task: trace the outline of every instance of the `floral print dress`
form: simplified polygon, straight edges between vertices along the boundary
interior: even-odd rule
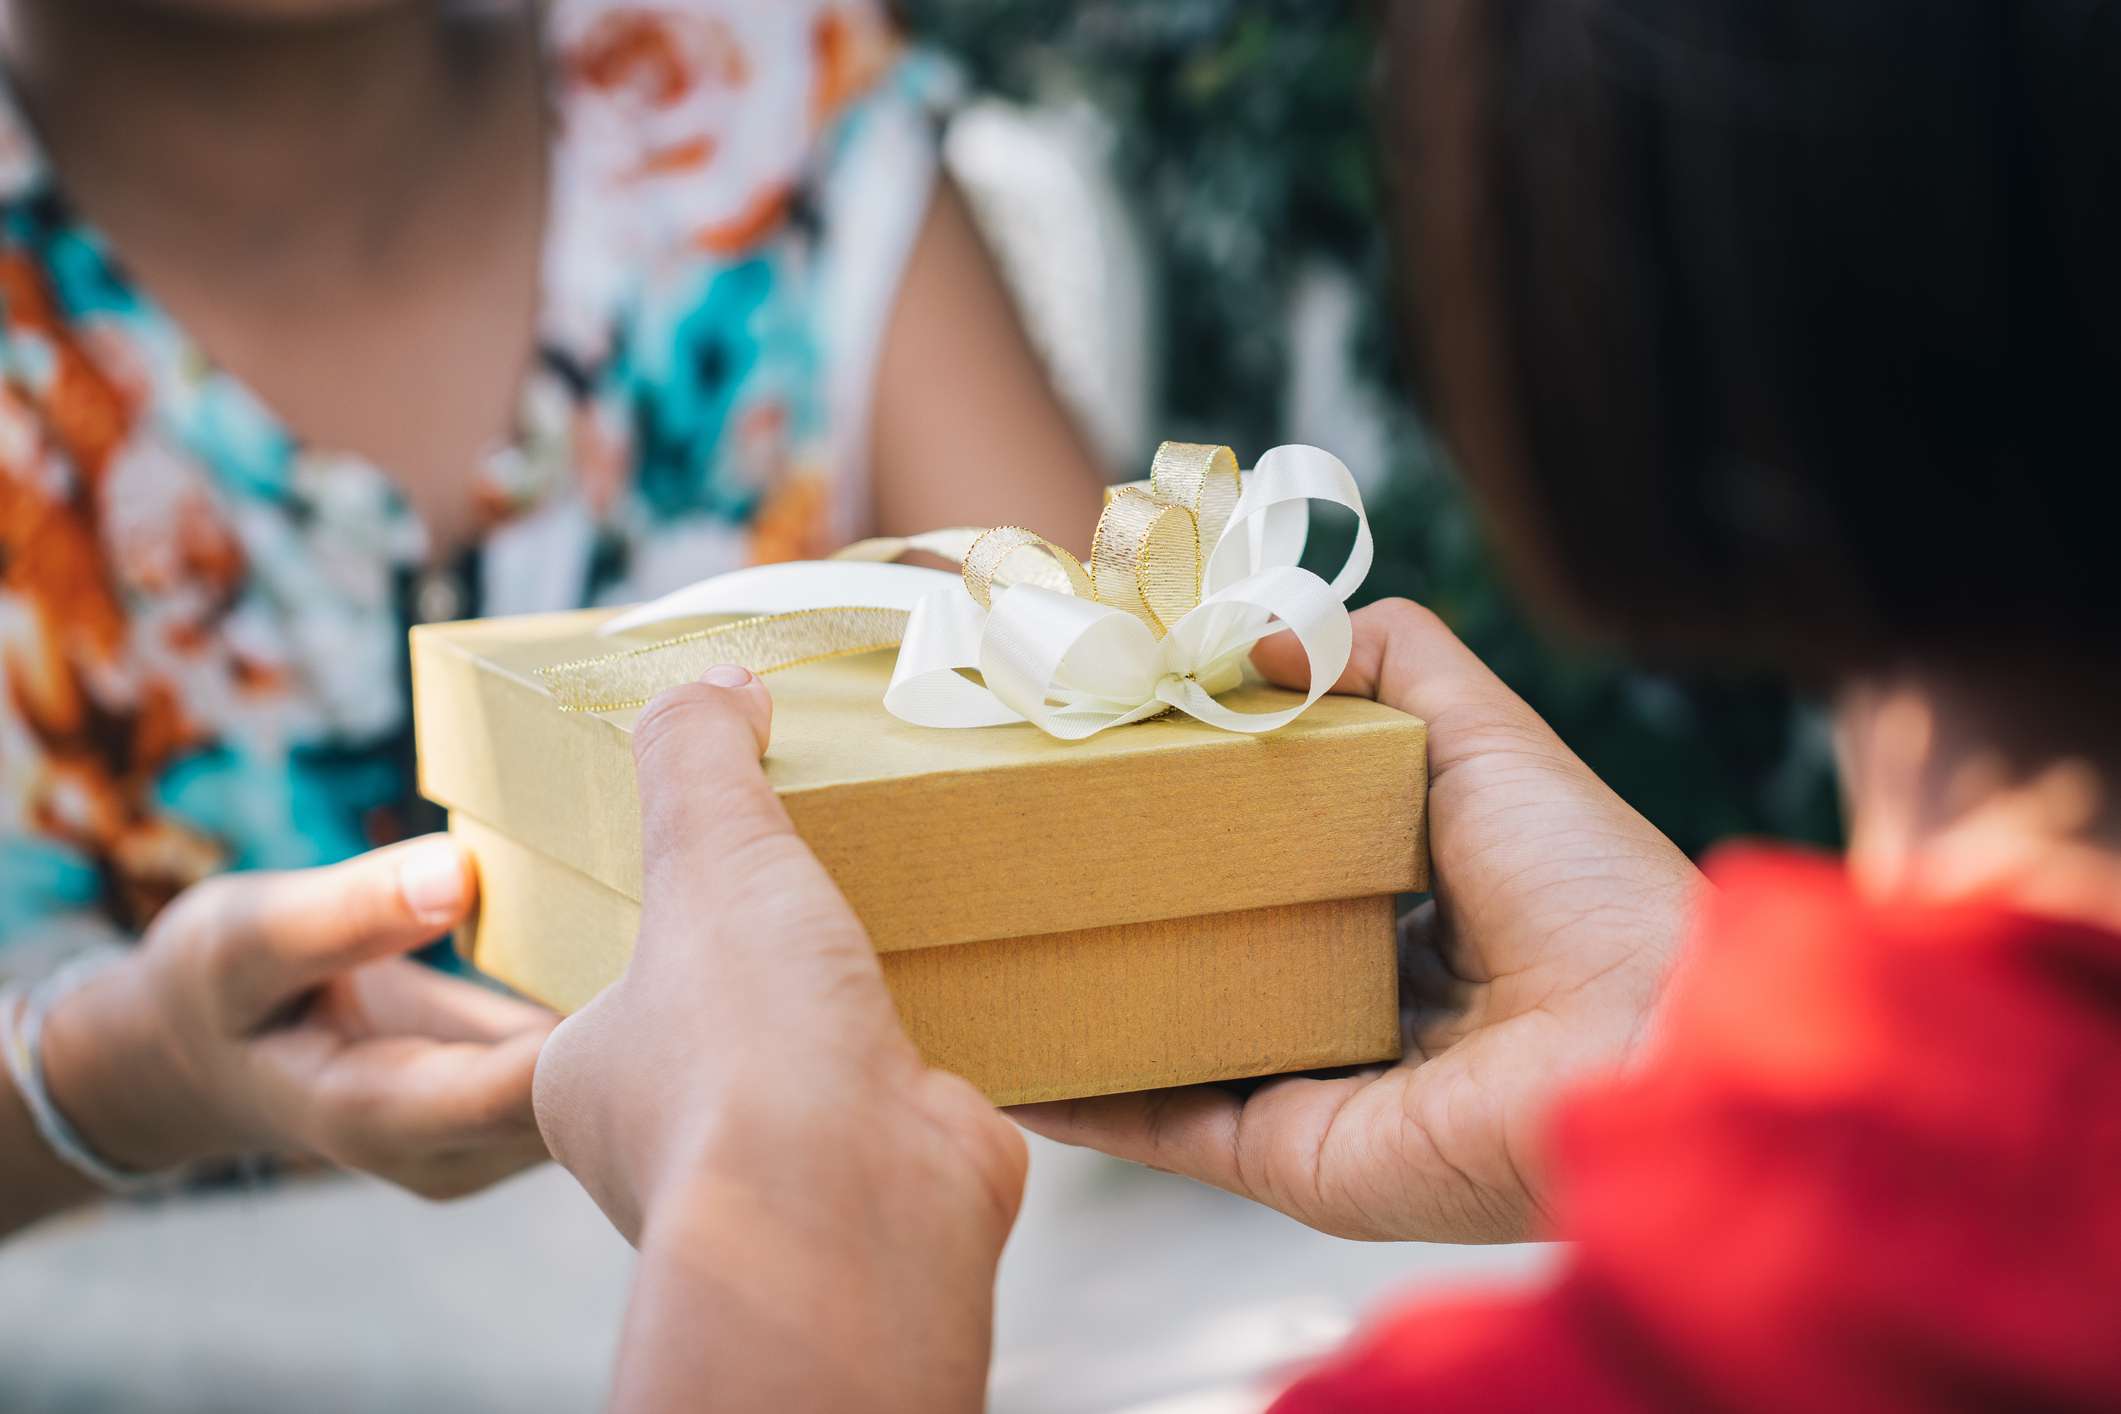
[[[822,0],[555,0],[543,10],[553,132],[539,342],[512,438],[477,469],[485,531],[463,565],[434,574],[423,528],[381,467],[302,439],[188,339],[69,204],[20,113],[0,88],[0,807],[0,975],[34,970],[92,937],[135,934],[174,893],[216,870],[325,864],[422,827],[412,787],[403,640],[408,620],[624,602],[742,563],[815,554],[860,529],[867,514],[862,432],[881,329],[934,179],[932,103],[943,75],[900,47],[878,5]]]

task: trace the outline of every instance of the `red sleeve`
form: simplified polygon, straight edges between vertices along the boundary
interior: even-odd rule
[[[1562,1276],[1530,1296],[1407,1311],[1390,1317],[1284,1396],[1278,1414],[1379,1410],[1451,1411],[2121,1409],[2121,939],[1986,908],[1884,909],[1859,904],[1829,864],[1753,851],[1725,856],[1710,871],[1719,886],[1643,1068],[1563,1106],[1552,1145],[1557,1233],[1576,1244]]]

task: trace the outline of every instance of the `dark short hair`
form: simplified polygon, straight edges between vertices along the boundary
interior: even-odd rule
[[[1830,679],[1902,656],[1953,654],[1983,659],[2115,653],[2121,450],[2121,5],[2090,0],[1387,0],[1386,160],[1393,173],[1424,386],[1453,447],[1537,597],[1649,649],[1747,658]]]

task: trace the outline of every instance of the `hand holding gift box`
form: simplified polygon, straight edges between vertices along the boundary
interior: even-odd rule
[[[959,550],[964,577],[893,564],[842,562],[741,570],[615,622],[621,630],[667,633],[672,619],[748,611],[742,622],[625,645],[606,615],[560,615],[416,629],[413,658],[423,786],[481,858],[483,903],[471,950],[479,966],[562,1009],[580,1006],[620,973],[638,927],[642,861],[630,736],[639,701],[720,661],[775,672],[777,712],[766,777],[869,933],[907,1028],[930,1062],[969,1077],[1000,1102],[1058,1098],[1385,1059],[1399,1052],[1392,898],[1424,884],[1425,727],[1369,701],[1323,697],[1348,657],[1346,595],[1368,565],[1367,531],[1331,584],[1296,567],[1311,496],[1361,509],[1346,468],[1313,448],[1272,452],[1245,484],[1226,449],[1166,447],[1150,487],[1115,492],[1088,566],[1025,531],[946,532],[881,547]],[[1305,695],[1243,682],[1244,656],[1279,621],[1293,627],[1313,669]]]

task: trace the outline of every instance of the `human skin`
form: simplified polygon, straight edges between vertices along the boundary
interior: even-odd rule
[[[225,876],[190,890],[158,918],[138,948],[67,996],[50,1012],[43,1050],[47,1087],[62,1113],[101,1159],[140,1173],[261,1152],[300,1153],[375,1173],[436,1199],[464,1194],[544,1158],[530,1103],[530,1078],[552,1015],[401,957],[464,921],[477,894],[470,861],[458,843],[439,835],[391,847],[330,868]],[[90,1196],[90,1185],[49,1152],[9,1080],[0,1079],[0,1234]]]
[[[1428,821],[1435,894],[1401,925],[1410,955],[1432,960],[1425,994],[1410,1011],[1405,1060],[1333,1079],[1275,1079],[1241,1096],[1217,1085],[1020,1107],[1015,1117],[1038,1133],[1188,1175],[1258,1201],[1334,1235],[1381,1240],[1512,1241],[1532,1233],[1542,1213],[1542,1118],[1550,1098],[1583,1074],[1624,1060],[1642,1038],[1703,881],[1694,864],[1601,781],[1427,609],[1399,600],[1360,611],[1354,655],[1334,690],[1373,698],[1425,718],[1430,734]],[[1306,661],[1286,638],[1264,643],[1255,659],[1269,678],[1300,684]]]
[[[551,1148],[642,1254],[625,1325],[612,1409],[941,1410],[977,1407],[984,1392],[995,1265],[1020,1201],[1027,1159],[1022,1136],[963,1079],[926,1067],[899,1025],[866,933],[793,828],[758,764],[770,732],[771,702],[763,684],[740,668],[724,667],[651,703],[632,733],[643,808],[643,927],[625,976],[556,1031],[537,1067],[536,1110]]]

